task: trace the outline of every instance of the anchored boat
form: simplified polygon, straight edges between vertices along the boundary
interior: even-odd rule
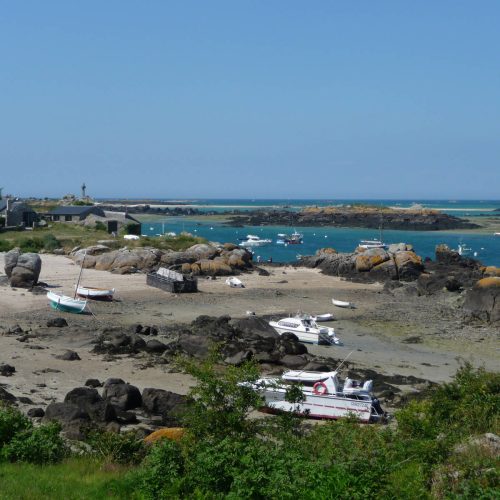
[[[53,309],[65,312],[80,313],[84,312],[87,302],[86,300],[79,299],[57,294],[49,291],[47,294],[50,304]]]
[[[83,298],[98,300],[112,300],[114,295],[115,289],[109,289],[93,287],[80,286],[76,287],[75,285],[76,291],[76,295]]]
[[[339,380],[337,371],[325,372],[291,370],[284,373],[281,377],[260,379],[251,385],[253,389],[263,394],[266,410],[273,412],[294,412],[313,418],[337,419],[354,415],[359,421],[367,423],[380,420],[384,414],[379,402],[372,394],[373,381],[369,380],[363,383],[346,377],[343,386]],[[303,401],[291,402],[285,399],[292,383],[298,385],[302,392]]]
[[[322,326],[318,325],[312,316],[305,314],[299,314],[294,317],[283,318],[277,321],[270,321],[269,325],[273,327],[279,335],[286,333],[292,333],[297,336],[298,340],[301,342],[319,344],[333,345],[332,344],[340,345],[340,340],[335,334],[334,328]]]

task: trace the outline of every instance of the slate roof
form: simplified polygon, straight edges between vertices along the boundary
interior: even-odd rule
[[[80,216],[90,212],[96,207],[93,206],[61,206],[56,208],[49,212],[50,215],[76,215]]]

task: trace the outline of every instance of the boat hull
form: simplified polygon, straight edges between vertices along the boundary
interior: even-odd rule
[[[266,389],[263,394],[265,402],[265,407],[273,411],[288,412],[295,412],[311,418],[330,419],[337,419],[355,416],[360,422],[369,422],[372,418],[372,405],[371,401],[364,401],[352,399],[345,397],[315,395],[311,393],[304,394],[305,400],[299,404],[291,403],[285,399],[286,391],[283,389]]]
[[[58,295],[51,292],[47,292],[47,298],[49,299],[52,309],[64,312],[77,313],[83,313],[86,307],[87,302],[83,300],[77,299],[73,299],[70,297]]]
[[[298,340],[303,343],[320,344],[324,344],[329,345],[335,343],[332,337],[327,334],[323,334],[315,332],[310,332],[296,331],[292,329],[283,328],[278,326],[276,322],[270,322],[270,324],[280,336],[285,333],[291,333],[297,336]]]
[[[112,300],[114,295],[115,289],[107,289],[88,287],[83,287],[79,286],[77,289],[77,296],[87,299],[100,300]]]

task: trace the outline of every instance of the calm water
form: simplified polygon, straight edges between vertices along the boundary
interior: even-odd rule
[[[248,234],[253,234],[274,240],[272,244],[254,249],[255,257],[259,254],[264,261],[271,257],[276,262],[288,262],[296,260],[297,254],[306,255],[314,254],[318,248],[327,247],[332,247],[341,252],[352,252],[361,239],[372,239],[378,237],[378,231],[370,229],[348,228],[327,228],[295,227],[298,231],[304,234],[304,243],[300,245],[291,245],[286,247],[275,243],[278,233],[290,233],[294,230],[290,227],[278,226],[264,227],[258,226],[254,227],[248,226],[241,228],[230,227],[212,222],[206,222],[180,218],[166,218],[164,222],[142,223],[142,234],[153,236],[165,232],[173,232],[178,233],[186,231],[213,241],[238,243],[239,238],[243,238]],[[500,236],[471,234],[461,234],[446,232],[432,232],[398,231],[385,230],[383,236],[385,243],[392,243],[403,242],[412,244],[419,255],[434,258],[435,245],[443,242],[455,250],[460,244],[472,249],[468,253],[472,258],[477,251],[477,258],[487,265],[493,265],[500,266]]]

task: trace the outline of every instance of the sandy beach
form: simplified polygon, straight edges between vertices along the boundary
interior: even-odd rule
[[[157,326],[162,340],[162,329],[177,323],[188,323],[200,315],[244,317],[247,310],[263,316],[282,317],[301,311],[314,314],[333,312],[336,320],[331,324],[342,341],[342,346],[308,346],[309,353],[340,360],[350,354],[350,360],[358,366],[389,375],[411,375],[437,382],[448,381],[459,365],[458,358],[470,360],[474,365],[497,371],[500,357],[498,331],[486,325],[463,325],[458,316],[454,316],[450,297],[415,297],[410,299],[384,292],[381,284],[359,284],[324,275],[313,269],[268,266],[269,276],[261,276],[256,272],[240,276],[246,286],[242,290],[227,287],[224,278],[199,280],[199,294],[174,295],[147,286],[145,274],[117,275],[105,271],[83,270],[82,281],[84,285],[113,287],[117,290],[114,302],[92,302],[89,307],[92,314],[76,315],[51,310],[44,293],[36,294],[26,290],[12,289],[4,283],[0,288],[0,363],[15,365],[16,373],[10,377],[0,377],[0,384],[16,395],[30,398],[36,406],[61,399],[71,389],[82,384],[89,378],[119,377],[137,385],[141,390],[146,387],[164,388],[179,393],[186,393],[192,381],[187,375],[173,372],[170,366],[150,364],[145,354],[109,358],[92,352],[96,335],[108,326],[121,327],[128,332],[134,324]],[[73,293],[79,270],[72,260],[64,256],[42,255],[42,269],[40,279],[51,290],[69,295]],[[64,328],[46,328],[47,319],[64,316],[70,326]],[[78,351],[81,361],[65,361],[54,358],[68,349]],[[357,309],[334,308],[331,297],[354,302]],[[19,341],[20,336],[7,333],[18,324],[26,334],[35,333],[34,337]],[[0,267],[3,271],[3,254],[0,254]],[[416,337],[419,343],[406,342]]]

